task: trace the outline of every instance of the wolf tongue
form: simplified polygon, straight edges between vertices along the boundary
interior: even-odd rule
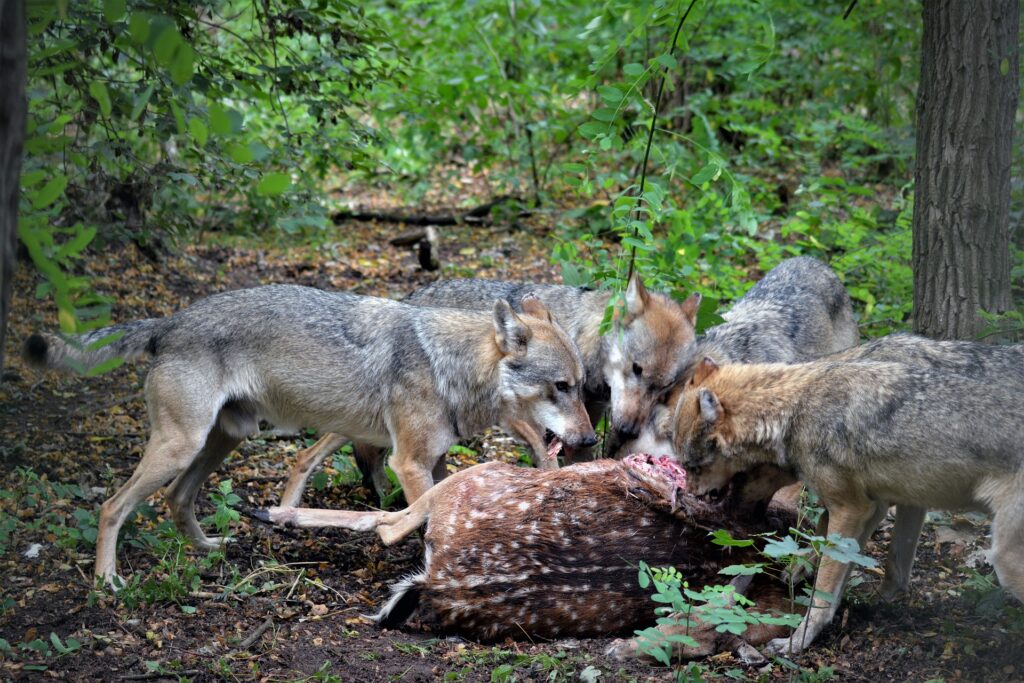
[[[563,444],[560,438],[556,436],[552,438],[548,446],[547,453],[548,458],[556,458],[561,452],[563,448]]]

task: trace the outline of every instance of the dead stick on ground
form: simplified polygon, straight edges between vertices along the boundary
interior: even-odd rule
[[[189,670],[167,672],[159,671],[149,672],[142,674],[131,674],[120,676],[118,680],[145,680],[168,679],[177,679],[188,676],[196,676],[200,674],[200,670],[191,669]]]
[[[264,621],[247,638],[238,645],[238,650],[245,650],[252,646],[266,631],[273,627],[273,617],[269,617]]]

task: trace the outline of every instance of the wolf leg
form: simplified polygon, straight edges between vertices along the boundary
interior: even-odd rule
[[[378,502],[391,491],[392,485],[385,472],[386,449],[369,444],[353,442],[353,456],[363,478],[363,483],[374,491],[378,498]]]
[[[1024,603],[1024,494],[1020,482],[1024,475],[1018,475],[1015,496],[1004,505],[995,509],[992,532],[993,538],[992,553],[994,565],[1001,587]]]
[[[820,563],[814,587],[815,596],[804,619],[791,636],[770,641],[765,648],[766,652],[773,654],[796,654],[801,652],[815,640],[821,632],[832,620],[838,608],[842,595],[842,590],[849,572],[849,565],[824,556]],[[846,500],[841,503],[826,503],[829,515],[828,534],[838,533],[842,537],[859,539],[877,511],[876,503],[869,500],[858,492],[845,491]]]
[[[347,441],[346,437],[338,434],[328,433],[320,438],[314,445],[298,453],[280,502],[282,507],[293,507],[299,504],[308,479],[312,472],[330,455]]]
[[[219,467],[226,457],[241,441],[238,437],[230,435],[216,425],[210,432],[200,454],[183,473],[178,476],[168,489],[166,497],[176,528],[191,540],[193,546],[201,550],[214,550],[223,543],[223,539],[216,537],[207,537],[203,532],[196,518],[195,511],[195,502],[198,493],[203,484],[215,470]]]
[[[120,528],[135,508],[161,487],[189,468],[200,454],[223,399],[216,395],[216,388],[203,381],[204,375],[195,367],[191,373],[176,375],[180,368],[158,366],[152,370],[145,385],[152,429],[143,457],[127,482],[101,506],[97,543],[95,576],[115,588],[117,539]]]
[[[432,474],[437,462],[456,440],[455,436],[445,424],[439,424],[432,420],[424,420],[422,415],[411,412],[404,415],[400,414],[395,416],[393,425],[389,430],[392,436],[393,450],[389,463],[402,487],[406,501],[410,506],[434,485]]]
[[[911,571],[913,566],[917,547],[926,515],[926,509],[904,505],[897,505],[895,520],[885,566],[885,575],[879,592],[884,599],[889,600],[908,590]]]

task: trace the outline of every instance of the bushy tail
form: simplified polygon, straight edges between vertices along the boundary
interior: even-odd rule
[[[52,334],[34,334],[27,339],[23,348],[23,356],[28,363],[36,368],[65,367],[81,372],[85,372],[115,358],[132,359],[147,353],[156,354],[159,339],[168,327],[168,319],[155,318],[123,323],[92,331],[73,337],[65,337]]]
[[[426,577],[426,571],[416,574],[410,575],[402,579],[392,587],[391,597],[378,614],[372,617],[381,628],[394,629],[405,623],[415,612],[419,606],[421,597],[422,587]]]

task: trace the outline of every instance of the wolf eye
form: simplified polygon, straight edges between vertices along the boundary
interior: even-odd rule
[[[641,377],[643,372],[643,368],[637,363],[633,363],[632,368],[633,373],[637,378]]]
[[[569,392],[569,386],[567,382],[563,381],[555,382],[555,387],[557,391],[565,393]]]

